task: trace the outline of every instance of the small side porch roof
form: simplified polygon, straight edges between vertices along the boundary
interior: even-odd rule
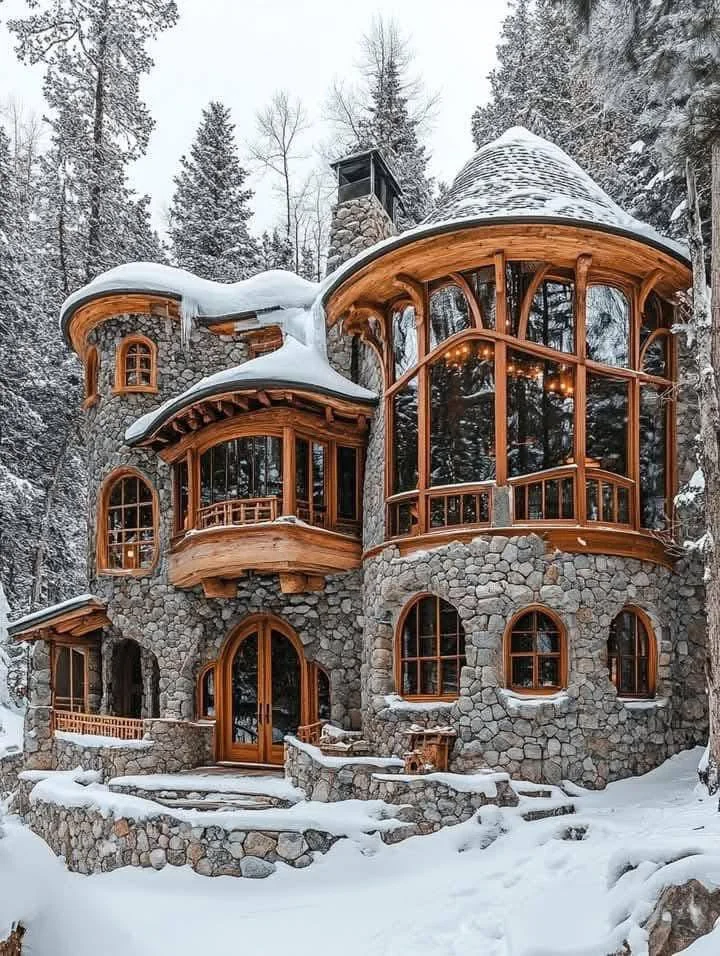
[[[64,639],[85,637],[110,623],[105,602],[91,594],[87,593],[31,613],[13,622],[8,625],[8,636],[14,639],[28,641],[43,639]]]

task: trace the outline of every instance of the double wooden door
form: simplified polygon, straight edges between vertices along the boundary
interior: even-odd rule
[[[232,644],[224,665],[220,711],[221,757],[226,760],[281,764],[283,760],[283,740],[286,734],[295,734],[303,721],[305,704],[303,659],[294,642],[274,626],[272,621],[260,621],[245,633],[241,632]]]

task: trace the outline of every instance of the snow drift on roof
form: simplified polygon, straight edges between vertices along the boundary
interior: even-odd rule
[[[200,278],[185,270],[149,262],[136,262],[120,265],[101,274],[69,296],[61,307],[61,321],[64,327],[78,305],[91,298],[105,294],[138,292],[170,296],[181,299],[183,310],[194,317],[227,318],[271,310],[310,309],[317,295],[318,285],[288,271],[270,270],[235,283],[222,283]]]
[[[376,403],[376,394],[343,377],[330,366],[325,357],[314,345],[306,345],[289,334],[281,348],[235,367],[227,369],[203,378],[180,395],[170,399],[153,411],[136,420],[126,431],[125,438],[128,444],[134,444],[151,434],[177,412],[205,398],[239,389],[270,387],[300,388],[345,399],[367,403]]]
[[[30,613],[8,624],[8,634],[11,636],[21,630],[25,630],[30,626],[55,617],[60,614],[88,606],[104,607],[104,601],[88,592],[64,601]]]

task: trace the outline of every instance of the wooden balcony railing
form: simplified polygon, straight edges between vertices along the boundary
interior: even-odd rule
[[[629,525],[632,523],[631,502],[634,484],[632,480],[607,472],[588,470],[586,478],[586,512],[588,522],[596,522],[607,524]]]
[[[576,471],[574,467],[570,469],[556,469],[542,473],[510,479],[509,483],[513,489],[514,521],[518,523],[540,521],[574,520],[575,516],[575,493]]]
[[[280,499],[274,496],[261,498],[245,499],[235,499],[217,502],[213,504],[199,509],[197,524],[198,529],[238,525],[253,524],[275,520],[279,513]]]
[[[488,527],[491,521],[492,487],[488,484],[478,485],[463,485],[431,489],[421,492],[410,492],[395,496],[387,502],[387,520],[390,537],[402,537],[420,533],[420,509],[424,503],[429,531],[461,527]]]
[[[55,708],[53,712],[53,722],[55,730],[95,736],[105,736],[125,740],[139,740],[143,738],[144,732],[144,723],[142,719],[112,716],[60,710]]]
[[[306,500],[297,499],[296,504],[296,514],[299,519],[313,525],[320,527],[327,527],[327,510],[324,506],[320,507]]]

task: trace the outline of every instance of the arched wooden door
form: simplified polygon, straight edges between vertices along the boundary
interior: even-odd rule
[[[219,710],[219,758],[225,760],[279,764],[283,763],[283,742],[285,735],[296,733],[298,726],[306,722],[307,699],[306,686],[306,665],[301,643],[288,627],[276,619],[262,616],[247,621],[229,642],[221,661],[221,672]]]

